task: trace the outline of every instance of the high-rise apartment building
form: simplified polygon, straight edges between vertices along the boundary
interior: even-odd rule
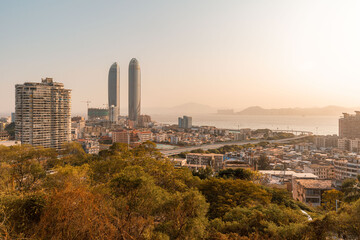
[[[188,129],[192,128],[192,117],[187,116],[183,116],[183,118],[179,117],[178,120],[178,127],[181,128]]]
[[[120,68],[117,62],[116,62],[111,65],[111,66],[109,70],[108,79],[108,97],[109,117],[110,121],[115,122],[119,121],[118,120],[118,116],[120,112]]]
[[[360,111],[355,111],[356,114],[355,115],[346,113],[343,113],[343,117],[339,119],[339,137],[342,138],[349,138],[351,139],[360,138]]]
[[[23,84],[17,84],[15,87],[16,91],[15,114],[15,134],[16,140],[21,141],[22,144],[30,144],[34,146],[41,146],[49,148],[61,149],[63,143],[71,140],[71,90],[65,89],[63,84],[54,82],[52,78],[46,78],[40,83],[27,82]]]
[[[129,120],[136,122],[138,121],[138,117],[140,116],[141,106],[141,74],[140,67],[139,63],[137,59],[133,58],[130,62],[129,67],[129,76],[128,74],[129,82],[129,116]]]

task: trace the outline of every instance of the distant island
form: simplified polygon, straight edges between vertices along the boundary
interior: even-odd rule
[[[250,107],[243,110],[237,113],[237,114],[242,115],[305,115],[303,116],[310,115],[341,115],[342,112],[351,112],[355,110],[353,109],[336,106],[328,106],[320,108],[289,108],[269,109],[265,109],[258,106],[253,106],[255,107]]]
[[[349,108],[337,106],[329,106],[318,108],[282,108],[266,109],[259,106],[253,106],[245,109],[239,112],[225,111],[218,111],[218,114],[223,115],[286,115],[309,116],[329,116],[340,115],[344,112],[351,112],[355,111],[355,108]]]

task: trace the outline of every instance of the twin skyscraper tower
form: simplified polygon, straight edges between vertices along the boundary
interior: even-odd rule
[[[129,81],[128,85],[129,89],[128,94],[128,117],[130,121],[134,121],[136,123],[140,115],[141,103],[141,74],[140,67],[139,63],[137,59],[133,58],[129,64],[128,81]],[[118,119],[120,111],[120,69],[119,65],[116,61],[110,68],[108,78],[108,93],[109,115],[110,121],[115,123],[118,122]]]

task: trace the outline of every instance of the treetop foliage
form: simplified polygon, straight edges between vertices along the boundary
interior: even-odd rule
[[[354,239],[359,236],[360,210],[358,180],[345,181],[341,192],[332,190],[324,193],[325,202],[322,208],[315,209],[293,200],[286,190],[266,187],[256,183],[256,173],[246,169],[228,169],[215,173],[208,169],[193,173],[185,168],[174,168],[171,162],[162,156],[153,143],[147,142],[136,148],[130,148],[125,144],[114,144],[107,150],[101,151],[99,155],[87,155],[77,143],[67,144],[59,155],[53,150],[28,146],[0,147],[0,239],[156,239],[308,239],[324,239],[339,236],[343,238]],[[334,209],[333,201],[342,198],[337,213]],[[311,222],[299,209],[307,211],[314,218]],[[220,151],[230,150],[225,148]]]

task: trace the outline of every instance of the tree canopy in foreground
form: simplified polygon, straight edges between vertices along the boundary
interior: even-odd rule
[[[328,191],[324,197],[326,201],[321,208],[315,209],[293,200],[287,190],[265,187],[252,181],[254,173],[247,170],[225,170],[214,176],[212,172],[194,173],[184,168],[174,168],[171,162],[163,158],[150,141],[138,147],[132,149],[124,144],[115,144],[108,150],[103,151],[98,155],[87,155],[77,143],[67,144],[59,156],[54,150],[27,146],[0,147],[0,239],[143,239],[290,239],[320,239],[337,238],[356,239],[360,234],[360,204],[357,180],[344,182],[343,191]],[[342,203],[336,213],[333,204],[335,198],[342,198]],[[302,208],[313,217],[312,222],[300,211]]]

